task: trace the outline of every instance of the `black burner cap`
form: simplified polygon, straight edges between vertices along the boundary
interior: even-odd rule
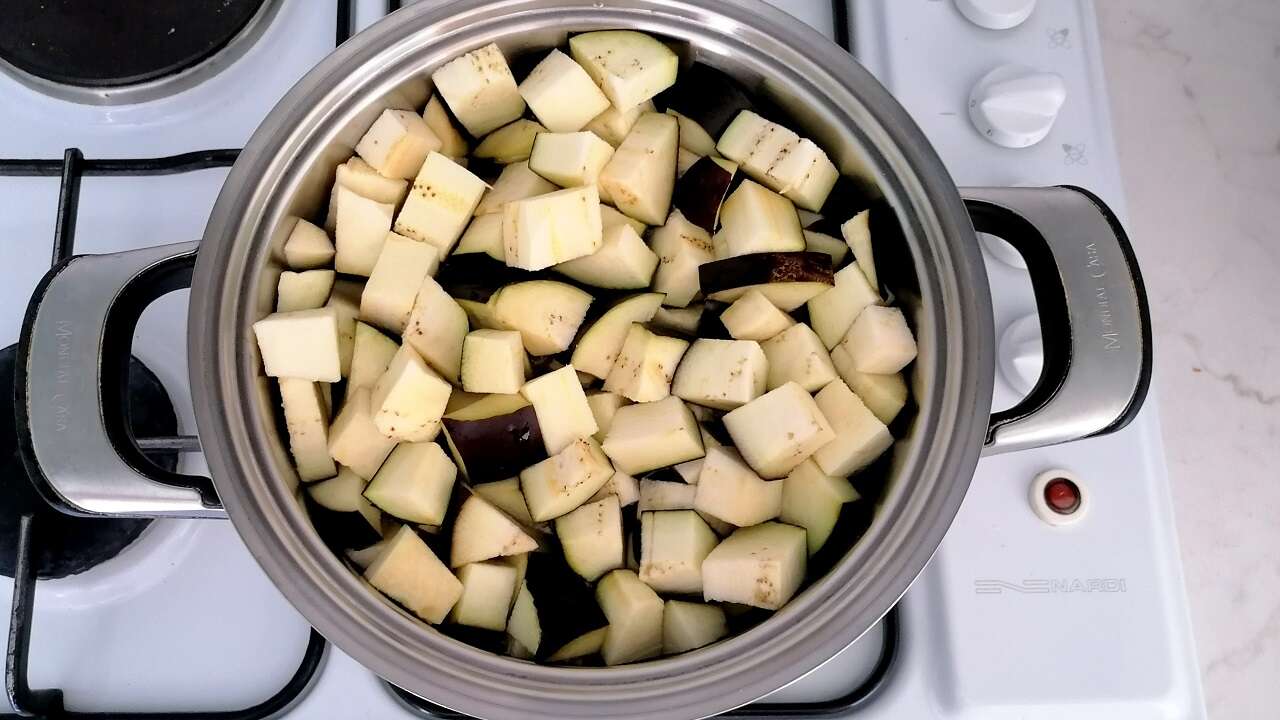
[[[6,0],[0,4],[0,58],[30,74],[60,84],[94,88],[132,85],[180,72],[215,54],[243,29],[263,4],[265,0],[109,0]]]
[[[57,578],[82,572],[115,556],[137,538],[152,521],[138,519],[77,517],[64,514],[50,507],[32,485],[18,452],[14,400],[16,345],[0,350],[0,502],[0,574],[12,578],[16,559],[19,518],[26,514],[36,515],[35,539],[36,555],[35,569],[39,578]],[[166,436],[177,434],[176,414],[166,392],[157,377],[136,358],[131,358],[128,394],[131,426],[136,437]],[[172,471],[177,467],[177,453],[149,454],[149,459],[160,467]]]

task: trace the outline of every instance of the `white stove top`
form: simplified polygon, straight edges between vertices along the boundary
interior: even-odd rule
[[[893,671],[854,715],[873,718],[1195,718],[1205,716],[1178,556],[1154,396],[1130,427],[1106,437],[984,459],[958,517],[934,560],[899,605],[900,637]],[[30,672],[32,686],[62,688],[69,708],[82,711],[180,711],[233,709],[255,704],[285,685],[301,661],[310,628],[273,588],[225,521],[159,521],[118,557],[81,575],[38,584]],[[1092,6],[1088,0],[1040,1],[1028,21],[1011,30],[983,30],[962,17],[952,0],[849,0],[850,32],[858,58],[896,95],[925,130],[960,185],[1077,185],[1091,189],[1125,218]],[[310,0],[284,0],[282,9],[254,47],[222,74],[180,95],[132,107],[86,107],[45,98],[0,74],[0,158],[60,158],[65,147],[78,147],[90,158],[163,156],[198,150],[240,147],[279,96],[332,48],[335,14]],[[157,177],[84,179],[75,249],[79,253],[107,252],[199,238],[225,169]],[[16,342],[26,302],[49,263],[59,185],[57,178],[0,178],[0,346]],[[1068,96],[1050,136],[1034,147],[1012,150],[993,145],[975,131],[966,113],[969,88],[991,68],[1013,62],[1060,74]],[[287,715],[291,718],[412,718],[377,678],[331,646],[313,687]],[[185,292],[178,292],[148,309],[135,336],[135,353],[160,377],[176,403],[181,431],[194,432],[185,364]],[[813,702],[846,696],[870,675],[886,639],[883,624],[817,672],[768,698],[772,702]],[[1051,527],[1032,513],[1027,491],[1035,475],[1054,467],[1075,473],[1091,495],[1089,515],[1072,526]],[[1035,308],[1024,272],[989,258],[998,333]],[[833,38],[835,18],[830,0],[770,0]],[[356,0],[358,28],[380,16],[382,0]],[[996,405],[1009,406],[1017,397],[1008,377],[997,375]],[[0,617],[8,617],[11,581],[0,578]],[[205,472],[200,456],[186,456],[183,471]],[[1139,236],[1133,240],[1139,258],[1151,247]]]

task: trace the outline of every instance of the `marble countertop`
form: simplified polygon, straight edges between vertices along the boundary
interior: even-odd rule
[[[1274,718],[1280,715],[1280,95],[1280,3],[1275,0],[1128,0],[1097,3],[1116,137],[1130,213],[1130,234],[1144,237],[1140,259],[1152,304],[1156,349],[1156,377],[1182,553],[1209,714],[1215,718]]]

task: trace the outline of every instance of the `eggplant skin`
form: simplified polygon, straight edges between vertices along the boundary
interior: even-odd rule
[[[537,609],[542,635],[537,655],[538,661],[543,661],[565,644],[586,633],[608,625],[608,621],[596,601],[593,587],[570,568],[559,550],[550,553],[536,552],[530,554],[525,581]]]
[[[539,423],[532,405],[528,405],[508,414],[472,420],[443,419],[444,429],[463,462],[468,479],[474,484],[501,480],[518,475],[520,471],[547,458]]]
[[[347,549],[361,549],[377,543],[382,538],[379,530],[372,527],[359,511],[339,511],[328,509],[313,500],[308,496],[305,501],[312,523],[322,540],[334,552],[340,554]]]
[[[758,253],[727,258],[703,264],[699,268],[699,278],[702,291],[709,296],[716,292],[754,285],[794,282],[811,282],[834,284],[831,256],[825,253],[797,251]]]
[[[676,182],[673,204],[689,221],[710,233],[714,232],[719,210],[734,176],[709,157],[703,157],[696,161]]]
[[[754,106],[748,94],[736,80],[719,70],[701,63],[696,63],[680,73],[675,84],[653,99],[658,108],[674,110],[698,123],[714,138],[718,137],[741,110],[752,109]]]

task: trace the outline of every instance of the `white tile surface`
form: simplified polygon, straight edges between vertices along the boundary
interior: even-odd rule
[[[1221,718],[1275,718],[1280,687],[1280,518],[1280,237],[1280,31],[1280,4],[1272,0],[1132,0],[1097,3],[1118,149],[1129,207],[1130,230],[1147,250],[1141,258],[1154,312],[1158,392],[1185,569],[1210,716]]]

